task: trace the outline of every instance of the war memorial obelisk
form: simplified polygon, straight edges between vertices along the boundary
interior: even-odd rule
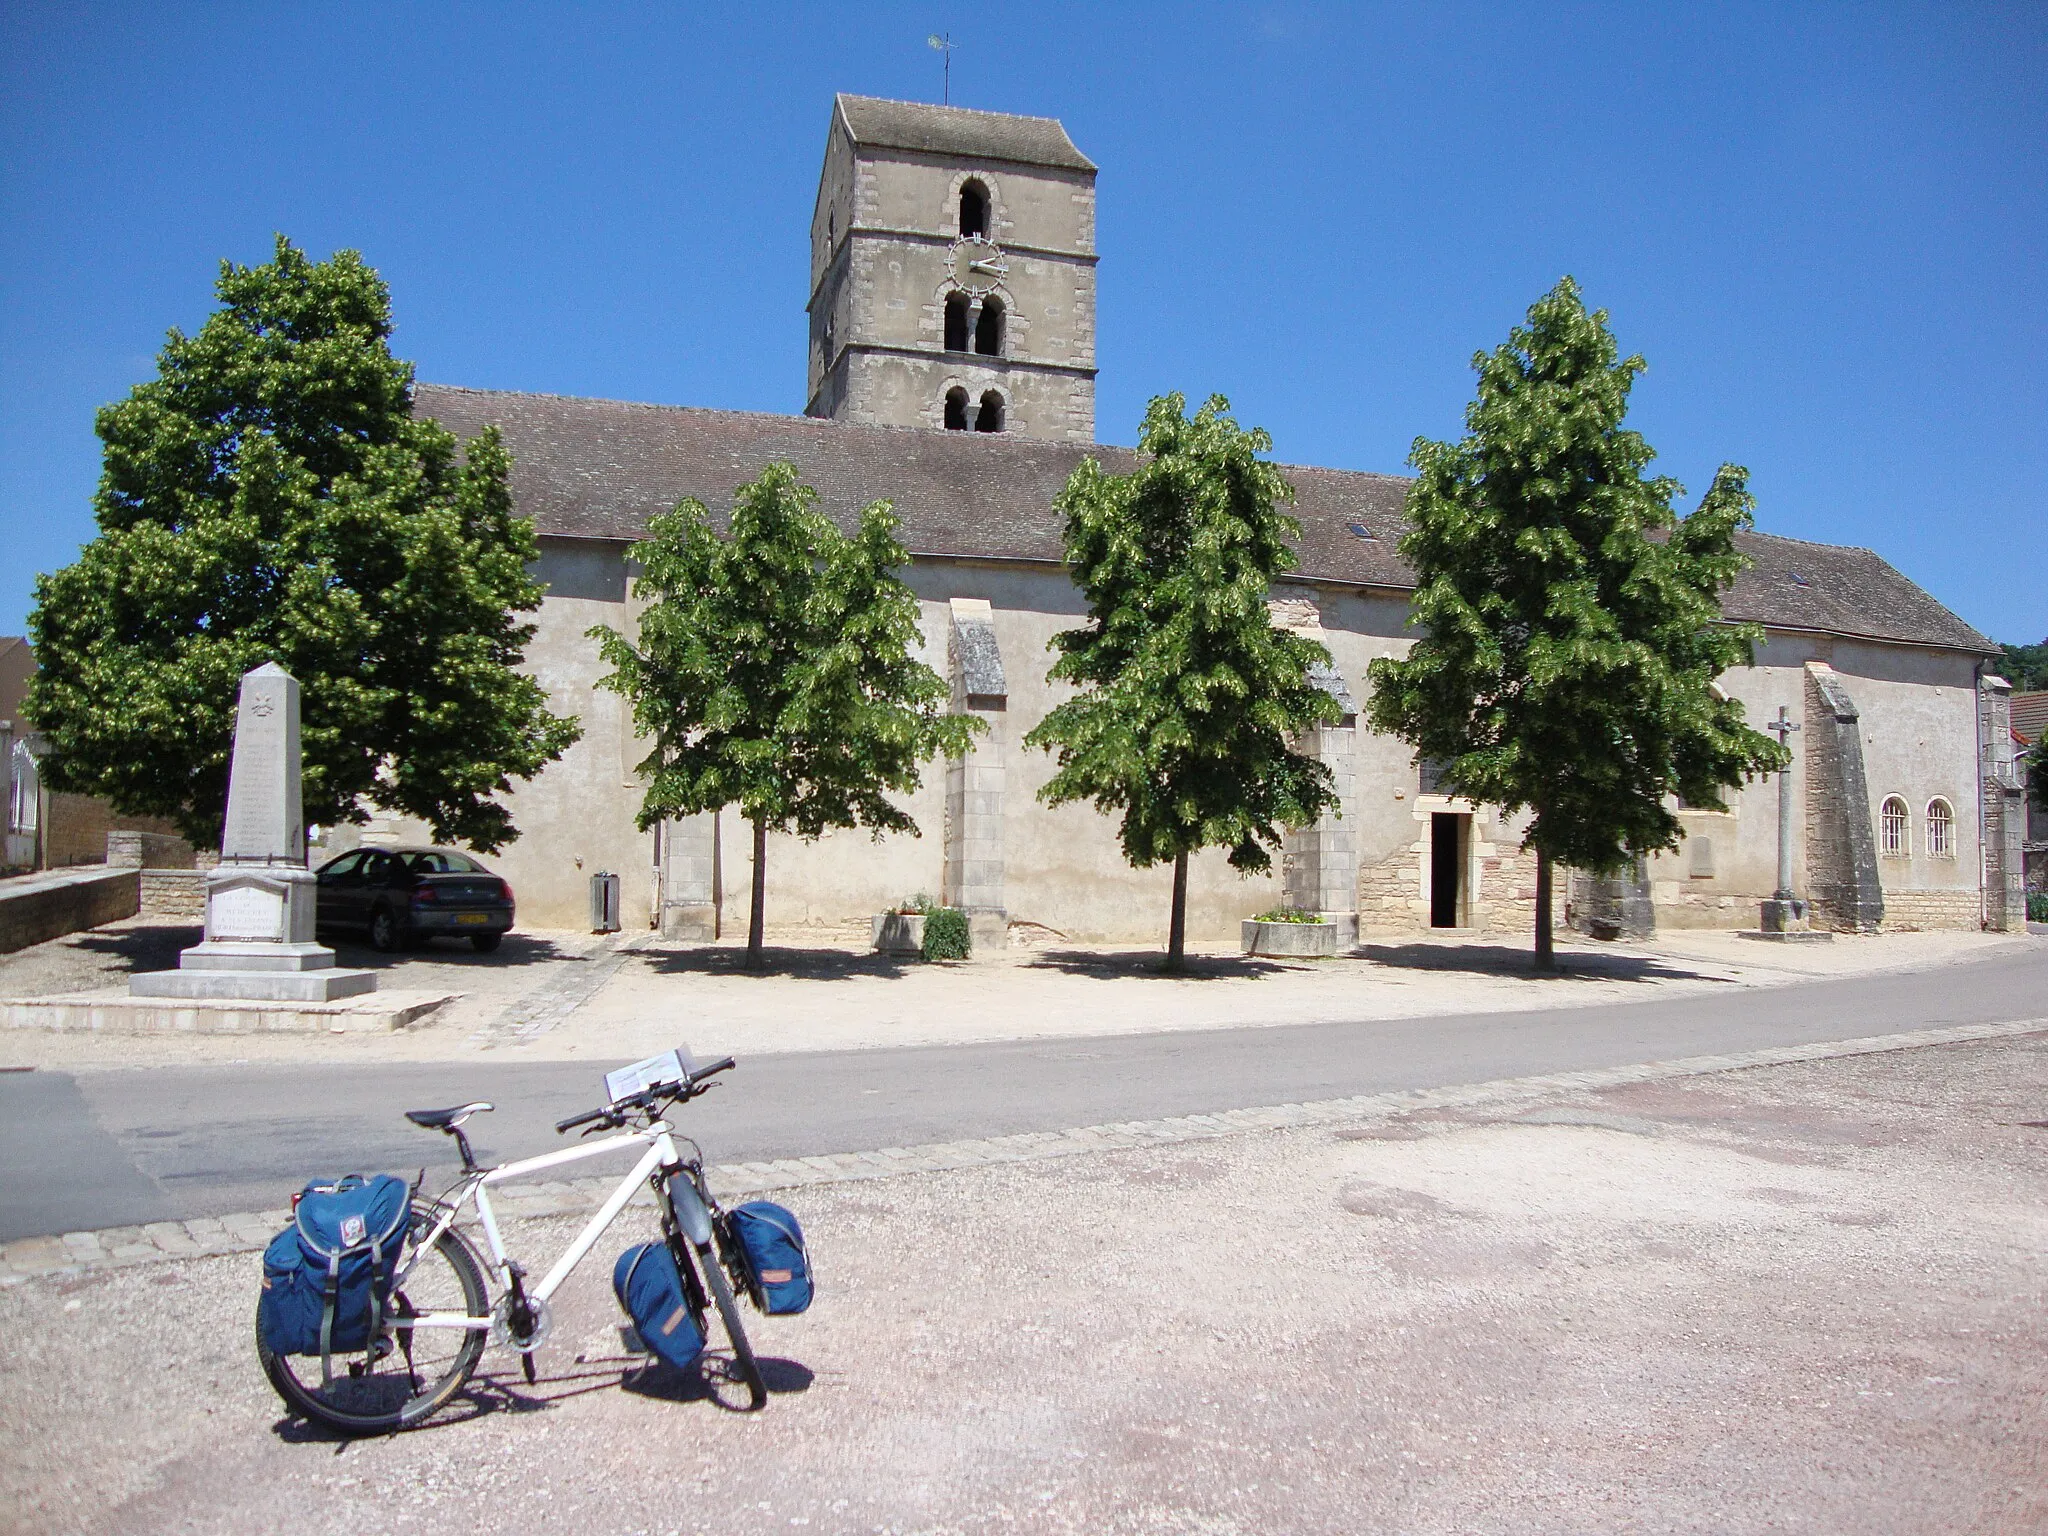
[[[220,864],[207,875],[204,942],[181,953],[179,970],[140,974],[131,979],[130,995],[141,997],[327,1002],[376,990],[377,978],[373,971],[336,968],[334,952],[314,941],[316,878],[308,867],[302,806],[299,684],[274,662],[245,673],[241,681]]]

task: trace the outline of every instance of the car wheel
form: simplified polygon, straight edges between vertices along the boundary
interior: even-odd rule
[[[500,946],[503,936],[498,933],[471,935],[471,942],[476,951],[483,953],[495,952]]]
[[[369,933],[372,945],[377,951],[389,953],[401,949],[406,937],[397,919],[388,907],[379,907],[372,916]]]

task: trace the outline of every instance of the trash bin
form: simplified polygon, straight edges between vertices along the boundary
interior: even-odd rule
[[[620,928],[620,875],[606,871],[600,871],[590,877],[590,923],[593,932],[602,933],[618,932]]]

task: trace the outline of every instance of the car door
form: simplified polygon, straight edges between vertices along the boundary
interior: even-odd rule
[[[316,874],[316,926],[320,928],[349,928],[357,925],[360,920],[356,913],[360,903],[354,900],[360,893],[362,864],[366,855],[360,850],[343,855],[322,867]]]
[[[378,904],[386,900],[389,888],[402,871],[399,860],[389,852],[379,850],[368,853],[363,863],[359,893],[356,897],[351,921],[354,927],[367,930]],[[405,915],[400,907],[399,916]]]

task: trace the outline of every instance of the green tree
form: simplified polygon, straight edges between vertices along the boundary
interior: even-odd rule
[[[1272,445],[1264,430],[1241,430],[1218,395],[1187,418],[1184,397],[1173,393],[1151,401],[1139,435],[1146,461],[1130,475],[1108,475],[1092,457],[1076,467],[1056,504],[1064,517],[1065,563],[1089,604],[1089,625],[1057,635],[1050,679],[1077,684],[1081,692],[1052,710],[1025,741],[1056,753],[1058,769],[1039,794],[1050,805],[1089,799],[1104,813],[1121,811],[1120,837],[1126,860],[1139,869],[1172,860],[1174,875],[1167,967],[1184,966],[1187,856],[1203,847],[1226,847],[1231,865],[1247,875],[1266,871],[1285,827],[1311,824],[1336,798],[1327,768],[1288,745],[1294,732],[1339,718],[1336,702],[1308,678],[1311,664],[1330,661],[1322,646],[1272,624],[1267,601],[1273,578],[1293,568],[1298,525],[1281,507],[1294,493],[1277,468],[1257,457]]]
[[[2003,645],[2000,665],[2002,673],[2017,691],[2034,691],[2048,689],[2048,639],[2033,645]]]
[[[629,699],[639,732],[654,742],[638,769],[647,779],[639,826],[736,805],[752,827],[754,862],[747,963],[762,965],[767,833],[773,828],[813,840],[832,827],[918,834],[914,820],[887,796],[917,789],[921,764],[936,754],[964,755],[981,722],[943,711],[948,687],[915,653],[920,642],[916,599],[895,572],[909,562],[887,501],[867,506],[851,539],[815,508],[816,494],[788,463],[776,463],[736,492],[727,539],[714,534],[704,504],[690,499],[656,519],[635,554],[643,569],[634,592],[646,601],[634,644],[604,625],[589,630],[613,671],[600,682]]]
[[[95,501],[99,533],[71,566],[38,578],[30,625],[39,667],[26,708],[54,749],[46,767],[52,787],[105,797],[125,813],[169,816],[201,847],[219,840],[240,675],[274,659],[302,683],[305,816],[315,824],[367,820],[366,804],[429,822],[435,837],[494,851],[518,834],[497,796],[559,756],[580,731],[547,711],[541,686],[517,669],[534,628],[513,616],[538,608],[542,590],[525,572],[537,549],[531,525],[511,512],[508,454],[493,432],[470,443],[465,459],[449,431],[411,415],[411,366],[391,357],[388,289],[354,251],[313,263],[280,235],[272,262],[250,268],[223,263],[216,290],[222,305],[193,337],[171,331],[155,378],[97,414],[104,470]]]
[[[1674,793],[1694,807],[1721,809],[1723,792],[1782,764],[1781,748],[1745,723],[1742,706],[1714,687],[1718,673],[1750,662],[1758,629],[1721,621],[1719,596],[1744,564],[1733,535],[1752,521],[1745,469],[1724,464],[1697,510],[1681,520],[1672,509],[1677,482],[1644,474],[1654,451],[1622,422],[1641,357],[1619,360],[1604,310],[1588,314],[1569,276],[1535,304],[1501,348],[1473,359],[1480,380],[1460,443],[1416,439],[1402,550],[1418,577],[1411,621],[1421,632],[1406,658],[1372,662],[1370,722],[1441,763],[1446,790],[1480,804],[1533,813],[1523,844],[1537,853],[1536,964],[1552,966],[1551,871],[1553,860],[1606,874],[1679,841],[1683,829],[1665,802]]]

